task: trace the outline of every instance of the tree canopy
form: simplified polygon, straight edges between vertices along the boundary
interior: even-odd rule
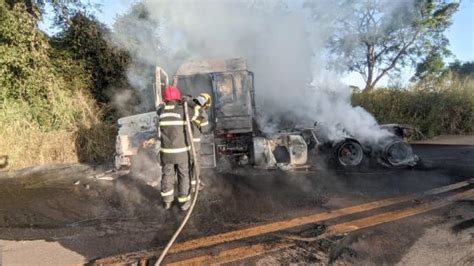
[[[336,62],[341,62],[346,71],[359,73],[365,81],[365,90],[371,91],[384,76],[397,74],[403,67],[410,65],[414,66],[420,62],[425,62],[419,67],[428,71],[439,67],[442,63],[442,58],[450,53],[448,46],[449,42],[443,33],[451,23],[452,16],[459,6],[458,2],[446,0],[426,0],[404,1],[374,0],[352,1],[344,0],[340,2],[341,10],[347,10],[341,14],[341,18],[335,26],[334,32],[329,46]]]
[[[461,77],[466,77],[473,78],[474,80],[474,61],[460,62],[462,61],[457,60],[456,61],[450,64],[449,65],[448,69],[452,72],[460,76]]]
[[[115,47],[109,41],[109,32],[108,28],[93,17],[78,11],[69,21],[69,26],[52,39],[56,47],[62,49],[69,51],[72,57],[76,60],[80,60],[85,63],[85,67],[92,77],[92,83],[91,91],[97,100],[102,103],[106,103],[111,101],[113,92],[119,89],[128,87],[125,73],[129,59],[128,53]]]
[[[27,124],[35,125],[45,130],[49,130],[68,127],[74,124],[74,120],[79,118],[80,107],[74,105],[79,103],[75,101],[74,95],[81,91],[87,95],[91,94],[99,103],[109,105],[112,100],[111,90],[128,88],[125,71],[128,63],[128,53],[112,46],[108,40],[108,29],[89,14],[82,12],[82,4],[78,1],[26,1],[0,0],[0,84],[2,88],[0,96],[0,103],[3,112],[1,117],[2,123],[10,119],[17,121],[23,121]],[[53,37],[48,36],[39,29],[38,24],[45,11],[45,4],[51,4],[54,8],[53,13],[67,21],[58,35]],[[16,116],[8,115],[8,112],[16,113]]]

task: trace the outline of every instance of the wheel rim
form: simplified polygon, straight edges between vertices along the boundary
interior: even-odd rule
[[[387,147],[386,152],[386,158],[389,163],[395,166],[404,164],[411,160],[413,156],[412,150],[411,150],[410,146],[403,142],[394,142]]]
[[[363,158],[363,153],[362,149],[360,145],[354,142],[345,142],[339,147],[337,155],[340,163],[345,166],[356,166],[360,164]]]

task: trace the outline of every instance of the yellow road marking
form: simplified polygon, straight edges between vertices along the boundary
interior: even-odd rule
[[[374,226],[380,224],[401,219],[430,211],[436,209],[444,207],[451,204],[456,201],[462,199],[470,198],[474,197],[474,189],[470,189],[470,190],[460,193],[454,195],[446,198],[422,204],[416,207],[395,211],[388,212],[384,213],[339,224],[333,225],[328,228],[327,232],[320,236],[322,238],[328,235],[335,235],[342,234],[365,228]]]
[[[419,193],[376,201],[346,208],[320,213],[267,224],[220,234],[191,240],[179,243],[172,247],[169,253],[176,253],[194,249],[206,247],[227,242],[234,241],[283,230],[331,219],[375,209],[412,200],[424,196],[439,194],[445,192],[463,187],[470,184],[466,181],[434,189]]]
[[[220,264],[232,262],[254,257],[258,255],[272,252],[288,248],[293,246],[293,243],[279,242],[273,244],[258,244],[250,246],[241,247],[228,250],[221,251],[215,255],[205,255],[184,260],[172,263],[166,265],[174,266],[195,265],[199,265]]]
[[[330,226],[328,228],[327,232],[315,238],[300,238],[303,240],[315,240],[334,235],[342,234],[377,225],[398,220],[447,206],[458,200],[471,198],[474,197],[474,188],[470,190],[453,195],[446,198],[422,204],[418,206],[385,213]],[[170,265],[193,265],[229,263],[238,261],[292,247],[296,244],[285,241],[277,241],[270,246],[263,244],[258,244],[247,247],[241,247],[219,252],[215,255],[205,255],[187,259],[169,264]]]
[[[261,235],[279,231],[336,218],[371,210],[388,206],[416,199],[424,196],[435,195],[464,187],[470,184],[470,181],[468,180],[437,188],[418,193],[380,200],[350,207],[340,209],[301,217],[294,218],[287,220],[265,224],[249,228],[232,231],[225,233],[204,237],[191,240],[175,244],[169,251],[170,254],[201,248],[243,239]],[[161,249],[155,249],[151,250],[135,252],[96,260],[94,264],[110,264],[112,263],[132,261],[140,258],[156,256]]]

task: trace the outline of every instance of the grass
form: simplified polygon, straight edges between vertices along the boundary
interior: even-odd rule
[[[30,119],[31,106],[17,102],[7,103],[0,111],[0,156],[8,156],[8,162],[7,169],[16,169],[36,165],[58,163],[74,163],[78,162],[89,163],[100,163],[111,159],[113,155],[116,128],[114,124],[108,124],[103,121],[103,109],[99,108],[91,96],[82,91],[78,91],[60,103],[56,103],[53,108],[59,113],[70,118],[63,117],[62,126],[57,129],[44,129]]]
[[[352,100],[354,105],[358,105],[363,107],[374,115],[379,123],[396,123],[409,124],[419,128],[427,137],[431,137],[442,134],[472,134],[474,131],[474,79],[467,78],[463,79],[451,78],[436,82],[429,82],[421,83],[405,89],[399,89],[389,88],[379,89],[369,92],[357,92],[353,94]]]

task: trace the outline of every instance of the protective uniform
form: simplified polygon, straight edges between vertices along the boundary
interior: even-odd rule
[[[209,124],[208,117],[206,110],[211,104],[210,96],[206,93],[202,93],[202,94],[194,99],[192,104],[193,110],[193,115],[191,119],[192,123],[193,135],[193,140],[197,158],[196,159],[200,164],[200,153],[202,133],[208,132],[208,128]],[[192,187],[194,188],[196,184],[196,180],[192,179],[191,182]],[[201,179],[199,189],[204,188],[204,184]]]
[[[195,100],[194,98],[195,105],[193,109],[193,115],[192,119],[193,125],[193,134],[194,138],[193,140],[198,142],[203,133],[208,132],[208,128],[209,124],[207,110],[211,104],[211,98],[209,94],[205,93],[201,93]]]
[[[181,94],[177,88],[170,86],[165,90],[164,94],[165,106],[159,111],[159,121],[161,146],[160,152],[162,167],[161,195],[165,203],[165,208],[171,208],[171,203],[174,199],[174,186],[176,173],[178,177],[178,201],[182,207],[189,206],[189,202],[191,198],[190,189],[189,167],[190,159],[190,144],[186,130],[186,120],[184,106],[181,101]]]
[[[204,106],[201,106],[199,103],[194,105],[193,111],[193,115],[191,119],[193,128],[193,141],[195,145],[196,151],[200,151],[200,145],[202,134],[208,131],[209,122],[208,120],[208,116]]]

